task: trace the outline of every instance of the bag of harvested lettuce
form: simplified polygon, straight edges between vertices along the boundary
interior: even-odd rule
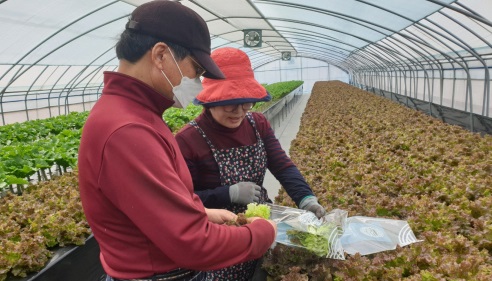
[[[304,248],[320,256],[334,259],[345,260],[344,251],[341,245],[340,240],[347,217],[347,211],[335,209],[325,215],[323,218],[319,219],[311,212],[300,209],[293,208],[271,204],[267,204],[270,208],[270,219],[274,220],[277,224],[277,236],[275,241],[285,245]]]

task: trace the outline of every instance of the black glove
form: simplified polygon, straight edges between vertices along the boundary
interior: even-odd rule
[[[255,202],[259,202],[261,187],[252,182],[239,182],[229,187],[229,192],[230,198],[232,203],[235,203],[244,205]]]
[[[326,214],[326,210],[319,204],[317,198],[313,196],[308,196],[302,200],[299,206],[299,208],[309,211],[315,214],[318,219],[322,218]]]

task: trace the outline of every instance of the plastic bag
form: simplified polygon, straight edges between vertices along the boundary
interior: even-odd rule
[[[275,242],[290,246],[299,247],[304,248],[313,252],[319,256],[336,259],[344,259],[344,252],[340,240],[347,216],[347,212],[337,209],[333,210],[319,220],[312,212],[299,209],[269,204],[271,211],[270,219],[274,220],[277,224],[277,236]]]
[[[402,247],[414,243],[422,241],[417,239],[406,221],[380,218],[357,216],[347,218],[348,212],[336,208],[319,220],[313,213],[304,210],[271,204],[266,204],[270,206],[271,214],[270,219],[274,220],[277,224],[277,236],[275,242],[290,246],[304,248],[313,252],[319,256],[335,259],[344,260],[346,254],[352,255],[358,253],[362,255],[367,255],[379,252],[396,249],[397,245]]]
[[[362,255],[366,255],[388,250],[395,250],[397,245],[402,247],[423,240],[417,240],[412,230],[406,221],[358,216],[347,218],[343,234],[341,238],[341,243],[343,248],[346,253],[351,254],[359,253]]]

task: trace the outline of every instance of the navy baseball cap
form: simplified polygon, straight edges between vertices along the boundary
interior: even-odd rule
[[[125,28],[136,32],[149,35],[181,46],[189,50],[193,57],[206,71],[204,77],[215,79],[224,79],[225,76],[210,56],[211,52],[211,42],[208,27],[205,21],[198,13],[176,1],[160,0],[156,0],[139,5],[133,12]]]

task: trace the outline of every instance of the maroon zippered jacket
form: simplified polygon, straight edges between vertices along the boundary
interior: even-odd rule
[[[100,259],[105,270],[110,276],[121,279],[141,278],[180,268],[199,270],[217,269],[261,257],[276,239],[273,227],[266,220],[258,220],[244,227],[232,227],[209,222],[203,205],[198,196],[194,194],[191,176],[173,135],[162,119],[162,113],[174,103],[146,84],[134,78],[115,72],[105,72],[103,94],[93,108],[83,129],[78,161],[80,193],[85,215],[101,250]]]

